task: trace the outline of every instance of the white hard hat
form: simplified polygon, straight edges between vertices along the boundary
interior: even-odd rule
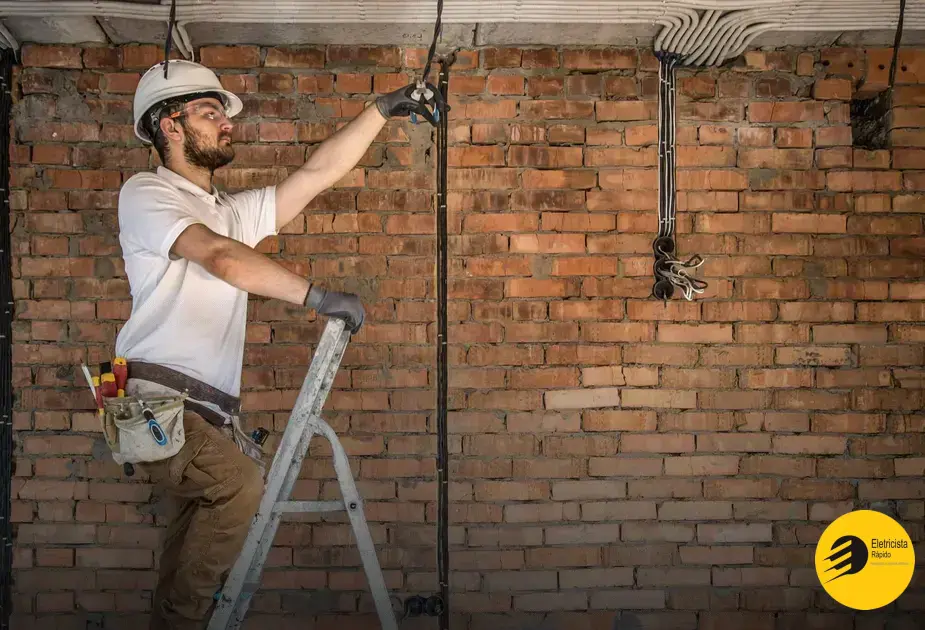
[[[230,119],[242,110],[243,106],[239,97],[223,88],[218,78],[213,71],[197,63],[184,60],[169,60],[168,77],[164,78],[164,62],[159,63],[151,67],[142,77],[135,92],[133,109],[135,134],[144,142],[151,143],[152,139],[144,129],[144,117],[151,107],[169,99],[209,92],[218,94],[224,102],[226,114]]]

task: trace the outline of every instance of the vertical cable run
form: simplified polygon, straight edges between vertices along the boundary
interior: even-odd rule
[[[173,35],[176,24],[176,0],[172,0],[171,5],[168,22],[168,26],[165,44],[164,55],[164,75],[165,79],[168,77],[169,63],[173,40]]]
[[[442,28],[442,20],[443,0],[437,0],[436,18],[433,38],[429,49],[428,54],[422,74],[422,81],[427,81],[434,56],[438,39],[440,36]]]
[[[899,14],[895,36],[894,38],[893,53],[890,70],[889,83],[888,91],[892,91],[895,83],[895,77],[902,35],[906,0],[900,0]]]
[[[9,164],[10,142],[10,120],[12,104],[12,70],[15,52],[10,49],[0,50],[0,201],[3,205],[0,209],[0,307],[4,311],[0,321],[0,629],[9,630],[12,611],[12,568],[13,534],[11,520],[11,483],[13,472],[13,429],[12,424],[13,408],[12,385],[12,334],[13,302],[10,233],[11,222]]]
[[[676,197],[676,68],[680,61],[680,56],[672,53],[657,52],[659,62],[658,127],[658,175],[659,181],[658,210],[658,234],[653,243],[655,260],[653,265],[654,281],[652,296],[662,300],[669,300],[674,293],[675,288],[679,288],[687,300],[692,300],[695,293],[704,293],[708,283],[689,275],[689,271],[698,268],[704,261],[697,254],[684,263],[675,257]]]
[[[436,222],[437,242],[436,246],[437,262],[436,284],[438,329],[437,334],[437,416],[438,450],[437,472],[438,476],[438,551],[437,561],[440,596],[443,603],[439,621],[440,630],[449,630],[449,591],[448,478],[447,413],[447,192],[447,174],[448,108],[444,107],[440,114],[436,128],[437,142],[437,201]],[[448,61],[441,58],[438,87],[443,103],[447,103],[448,83]]]

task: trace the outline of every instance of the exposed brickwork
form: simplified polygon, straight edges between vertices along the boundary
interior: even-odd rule
[[[858,88],[882,86],[888,50],[751,51],[728,69],[679,72],[678,223],[680,255],[703,254],[709,291],[694,302],[648,300],[657,199],[657,64],[649,51],[536,48],[464,50],[453,73],[450,163],[450,418],[453,609],[470,628],[547,627],[609,629],[616,610],[631,611],[644,627],[683,630],[830,628],[919,628],[923,600],[920,580],[891,608],[854,617],[823,593],[812,569],[813,544],[828,521],[858,506],[889,505],[918,542],[925,527],[923,404],[925,119],[921,50],[904,50],[898,75],[893,151],[853,150],[846,101]],[[93,48],[26,46],[17,76],[13,178],[17,459],[13,511],[16,527],[16,628],[49,615],[48,627],[84,629],[87,621],[111,615],[105,627],[142,627],[154,581],[160,514],[145,479],[126,479],[107,456],[77,363],[103,361],[132,305],[118,250],[116,208],[119,184],[156,161],[131,133],[131,91],[143,69],[160,57],[156,47]],[[431,593],[435,588],[434,376],[433,161],[430,126],[390,122],[358,168],[260,249],[298,272],[365,297],[370,321],[349,347],[326,413],[350,452],[390,588],[397,593]],[[230,189],[276,182],[376,94],[402,84],[423,64],[425,50],[382,47],[266,49],[246,46],[207,48],[200,54],[246,102],[235,132],[240,159],[217,178]],[[333,519],[282,525],[250,627],[267,627],[279,611],[321,611],[317,628],[373,628],[370,601],[345,521]],[[244,377],[247,423],[281,430],[296,396],[320,328],[303,310],[253,299]],[[327,447],[317,445],[294,492],[297,500],[337,496]]]

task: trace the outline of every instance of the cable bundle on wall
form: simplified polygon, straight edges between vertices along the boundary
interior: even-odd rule
[[[436,146],[438,158],[437,171],[438,180],[437,193],[437,295],[438,299],[437,362],[438,503],[438,535],[437,562],[439,587],[442,606],[439,612],[439,630],[449,630],[449,508],[447,398],[448,376],[447,331],[448,236],[447,213],[448,120],[447,109],[440,113],[437,128],[437,141]],[[438,86],[443,102],[447,103],[449,75],[448,69],[453,60],[441,59]]]
[[[675,144],[676,122],[676,68],[681,58],[676,54],[656,53],[659,60],[658,164],[659,186],[658,213],[658,234],[653,243],[655,258],[653,267],[655,279],[652,293],[654,297],[664,300],[670,299],[677,287],[688,301],[692,300],[694,294],[703,293],[708,284],[704,281],[691,277],[688,272],[704,263],[700,256],[694,256],[685,263],[675,257],[676,245],[675,235],[676,217],[676,155]]]
[[[868,0],[713,0],[702,2],[687,0],[677,0],[678,5],[703,7],[704,11],[694,23],[682,29],[665,28],[655,40],[655,50],[679,54],[683,59],[683,66],[708,66],[717,65],[742,54],[757,37],[772,31],[832,31],[890,29],[896,27],[900,11],[895,3],[872,2]],[[917,1],[911,11],[917,24],[925,20],[925,2]]]
[[[13,447],[12,344],[12,330],[13,304],[10,229],[9,172],[10,118],[12,104],[12,69],[14,62],[12,51],[0,51],[0,140],[0,231],[0,308],[2,312],[0,319],[0,630],[8,630],[11,612],[13,532],[11,520],[11,511],[13,463]]]

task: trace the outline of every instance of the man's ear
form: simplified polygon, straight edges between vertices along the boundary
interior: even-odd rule
[[[165,137],[174,140],[182,140],[182,130],[178,120],[166,117],[161,119],[159,123],[161,130]]]

